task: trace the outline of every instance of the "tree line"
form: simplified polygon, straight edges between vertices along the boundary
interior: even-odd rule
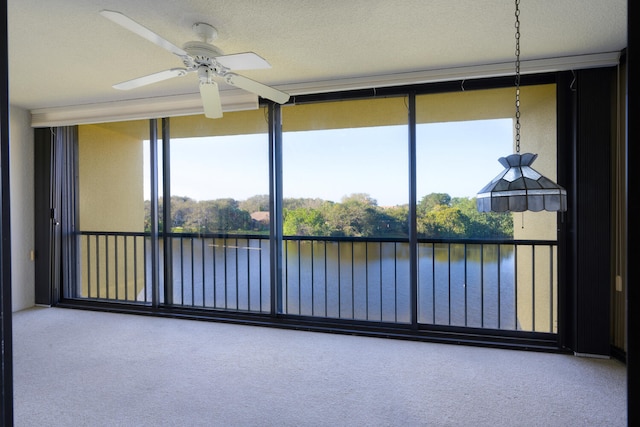
[[[409,229],[409,205],[382,207],[368,193],[346,195],[339,203],[315,198],[287,198],[283,200],[283,235],[341,237],[406,237]],[[240,202],[230,198],[202,201],[197,201],[188,197],[171,196],[171,228],[172,232],[197,233],[251,233],[266,234],[269,230],[269,195],[257,195]],[[421,198],[416,207],[417,230],[420,237],[437,238],[513,238],[513,219],[510,213],[481,213],[477,211],[475,198],[453,198],[445,193],[431,193]],[[145,230],[150,231],[149,201],[145,201]],[[162,199],[159,199],[159,212],[162,212]],[[163,229],[162,219],[158,229]]]

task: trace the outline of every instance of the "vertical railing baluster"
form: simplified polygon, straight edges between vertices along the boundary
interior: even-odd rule
[[[251,312],[251,272],[250,268],[251,250],[251,240],[247,238],[246,241],[246,254],[247,264],[246,262],[247,270],[247,282],[246,286],[247,290],[247,310]]]
[[[87,297],[91,299],[91,272],[92,274],[91,267],[91,236],[87,236],[87,290]]]
[[[263,304],[263,287],[262,270],[263,244],[262,246],[263,240],[264,239],[258,239],[259,253],[258,261],[259,269],[259,281],[258,279],[259,285],[259,311],[262,312],[264,311]]]
[[[202,308],[206,307],[206,273],[205,268],[206,270],[205,255],[205,238],[202,236],[198,237],[200,242],[201,254],[201,258],[200,256],[201,261],[202,283]]]
[[[106,295],[106,300],[110,299],[110,292],[109,287],[110,289],[109,270],[109,238],[108,234],[105,234],[105,268],[105,273]]]
[[[134,301],[137,301],[138,297],[138,267],[137,269],[138,264],[137,251],[138,253],[137,246],[138,237],[134,236],[133,239],[133,249],[134,253],[133,257],[134,265],[134,276],[133,280],[134,288]]]
[[[383,265],[382,261],[383,257],[383,242],[379,242],[379,275],[380,275],[379,279],[379,283],[380,307],[380,320],[382,323],[383,319]]]
[[[238,310],[239,308],[239,241],[237,237],[235,239],[235,263],[234,261],[235,267],[235,295],[236,299],[235,304],[235,309]]]
[[[532,261],[531,265],[532,265],[531,271],[532,277],[532,331],[535,332],[536,330],[536,308],[535,293],[536,295],[535,288],[535,246],[531,244],[532,250]]]
[[[290,240],[283,240],[284,248],[284,264],[285,262],[284,271],[285,279],[284,288],[285,286],[284,295],[285,300],[284,307],[285,314],[289,314],[289,267],[288,269],[289,263],[289,244]]]
[[[422,295],[421,294],[422,285],[421,280],[421,261],[422,245],[418,242],[416,242],[417,247],[416,254],[416,307],[416,312],[415,316],[417,325],[420,323],[422,313],[421,310],[422,307],[421,302]]]
[[[398,300],[397,277],[397,242],[394,242],[394,322],[397,323],[398,319]]]
[[[354,255],[355,249],[355,243],[353,240],[351,243],[351,308],[352,314],[351,319],[355,319],[355,253]]]
[[[432,266],[432,320],[432,324],[436,324],[436,273],[435,262],[436,258],[435,247],[435,243],[431,242],[432,248],[431,258]]]
[[[96,276],[97,296],[95,296],[99,299],[101,294],[100,289],[100,251],[99,246],[100,242],[99,235],[95,235],[96,241]]]
[[[337,262],[338,276],[338,318],[342,318],[341,299],[341,290],[342,286],[341,279],[341,243],[339,240],[337,243],[337,251],[338,259],[337,257],[338,263]]]
[[[550,273],[549,280],[550,308],[549,306],[550,317],[549,322],[550,320],[550,327],[549,332],[553,334],[554,316],[554,291],[553,293],[554,285],[554,281],[553,279],[554,275],[553,250],[553,246],[549,245],[549,269]]]
[[[184,261],[184,237],[180,235],[179,239],[180,245],[180,294],[181,296],[180,305],[184,305],[185,294],[184,291],[184,276],[185,272]],[[165,280],[166,282],[166,277]]]
[[[327,266],[328,268],[327,257],[327,242],[326,240],[322,243],[324,243],[324,317],[328,317],[328,273]]]
[[[448,282],[448,324],[451,325],[451,301],[452,297],[451,290],[451,243],[448,243]]]
[[[501,246],[499,243],[497,246],[497,295],[498,303],[497,307],[498,323],[498,329],[502,328],[501,327]]]
[[[224,307],[226,309],[228,309],[228,253],[227,240],[228,240],[225,236],[223,239],[223,243],[222,248],[223,246],[224,264],[224,302],[225,300]]]
[[[189,240],[190,252],[190,265],[191,287],[191,306],[195,306],[195,272],[194,249],[194,238],[190,236]]]
[[[118,240],[119,240],[117,235],[114,235],[114,272],[115,280],[114,278],[115,286],[115,299],[118,300],[119,298],[119,270],[118,257],[119,253],[118,249],[119,245],[118,244]]]
[[[480,285],[481,293],[480,291],[481,299],[481,327],[484,327],[484,300],[485,296],[484,289],[484,244],[480,244],[480,268],[481,272],[480,275]]]
[[[216,244],[216,239],[214,236],[212,239],[212,268],[213,278],[212,282],[213,290],[213,307],[217,309],[217,270],[216,249],[217,245]]]
[[[515,309],[514,315],[515,329],[518,330],[518,245],[514,243],[513,248],[513,295],[514,303],[513,305]]]
[[[369,256],[368,251],[369,243],[364,241],[365,249],[365,305],[365,319],[369,321],[369,274],[368,276],[369,268]]]
[[[129,300],[128,295],[128,252],[127,248],[128,242],[128,236],[124,234],[123,238],[124,242],[124,282],[125,280],[124,292],[125,294],[124,299],[128,301]]]
[[[143,259],[144,277],[143,281],[144,293],[144,302],[148,304],[148,290],[147,269],[148,265],[147,258],[147,254],[148,254],[146,237],[147,236],[143,237]]]
[[[302,253],[301,255],[302,245],[301,240],[297,240],[297,270],[298,275],[297,279],[298,283],[298,314],[301,315],[302,313],[302,264],[301,266]]]
[[[315,259],[315,250],[314,250],[316,242],[312,240],[310,241],[311,249],[311,264],[310,268],[311,280],[311,316],[315,316]]]
[[[465,242],[463,247],[464,253],[464,323],[466,327],[468,324],[468,312],[467,293],[468,277],[467,254],[467,245]]]

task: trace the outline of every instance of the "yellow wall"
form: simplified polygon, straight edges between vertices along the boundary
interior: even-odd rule
[[[206,118],[204,115],[176,117],[171,118],[170,123],[170,132],[172,137],[177,137],[181,138],[211,136],[236,135],[256,134],[268,132],[268,117],[266,107],[254,110],[225,113],[223,118],[214,120]]]
[[[388,98],[355,100],[284,106],[282,110],[283,122],[283,132],[316,130],[398,125],[408,123],[407,102],[405,96]]]
[[[85,231],[126,231],[139,232],[144,231],[143,168],[143,140],[137,136],[108,125],[84,125],[79,127],[79,181],[80,219],[79,229]]]

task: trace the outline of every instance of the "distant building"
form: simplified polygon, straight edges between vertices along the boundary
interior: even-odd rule
[[[268,211],[256,211],[258,212],[254,212],[250,215],[252,219],[253,220],[263,225],[269,225],[270,221],[270,215]]]

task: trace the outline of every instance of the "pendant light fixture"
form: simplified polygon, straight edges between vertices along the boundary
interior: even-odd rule
[[[520,0],[515,0],[516,75],[515,80],[516,91],[515,104],[516,113],[515,136],[516,153],[497,160],[506,168],[477,194],[477,209],[481,212],[494,212],[551,211],[567,211],[566,190],[562,187],[534,170],[531,165],[538,155],[530,153],[520,154],[520,33],[519,6]]]

